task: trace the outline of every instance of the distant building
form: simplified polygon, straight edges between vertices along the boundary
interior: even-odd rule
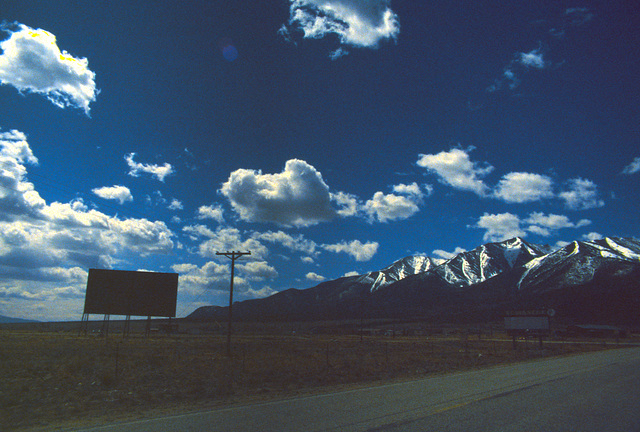
[[[567,327],[567,335],[572,336],[604,337],[626,337],[627,332],[623,329],[615,326],[605,325],[572,325]]]

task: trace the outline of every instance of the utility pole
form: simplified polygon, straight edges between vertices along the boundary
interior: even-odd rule
[[[233,291],[234,276],[234,272],[235,260],[239,258],[244,255],[249,255],[252,253],[250,251],[244,252],[234,251],[229,252],[216,252],[216,255],[223,255],[231,259],[231,268],[230,291],[229,301],[228,318],[227,343],[227,357],[231,357],[231,344],[232,322]]]

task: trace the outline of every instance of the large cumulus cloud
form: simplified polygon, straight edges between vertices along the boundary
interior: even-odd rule
[[[61,269],[77,267],[110,267],[115,261],[114,256],[129,253],[141,256],[153,254],[166,254],[173,250],[174,244],[173,239],[174,235],[164,222],[144,219],[113,217],[91,208],[80,199],[65,203],[56,202],[48,203],[40,196],[35,187],[27,178],[27,164],[37,164],[37,159],[31,150],[24,133],[14,130],[0,134],[0,213],[0,279],[15,278],[15,274],[23,274],[23,279],[40,280],[49,279],[53,268],[59,274]]]
[[[260,170],[239,169],[231,173],[228,181],[223,184],[220,191],[228,200],[241,219],[250,222],[266,222],[289,227],[306,227],[330,220],[336,216],[336,210],[332,207],[329,189],[322,176],[314,167],[302,160],[293,159],[286,162],[284,170],[280,173],[272,174],[263,174]]]

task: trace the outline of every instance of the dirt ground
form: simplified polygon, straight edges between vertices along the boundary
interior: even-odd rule
[[[538,341],[518,341],[515,351],[511,338],[499,334],[482,336],[467,334],[416,336],[373,336],[314,334],[266,335],[234,334],[231,357],[227,357],[226,337],[222,335],[152,335],[147,338],[135,333],[126,338],[116,334],[105,338],[95,334],[81,335],[72,331],[39,331],[0,329],[0,423],[4,431],[31,430],[53,430],[83,425],[92,425],[118,420],[148,417],[153,415],[183,412],[232,404],[247,403],[382,382],[419,378],[431,375],[551,356],[565,355],[592,350],[617,347],[616,341],[546,341],[541,348]]]

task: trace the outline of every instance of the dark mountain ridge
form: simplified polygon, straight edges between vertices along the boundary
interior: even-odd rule
[[[591,242],[577,241],[555,250],[547,246],[531,244],[519,237],[500,242],[489,243],[459,254],[448,260],[439,260],[421,256],[406,257],[379,271],[327,281],[308,289],[289,289],[265,298],[234,303],[234,318],[241,320],[316,320],[370,318],[397,318],[451,321],[486,321],[499,319],[507,309],[555,308],[560,318],[571,321],[625,324],[640,324],[640,315],[636,306],[640,305],[640,241],[633,239],[607,238]],[[201,307],[186,318],[190,320],[227,319],[227,307]]]

